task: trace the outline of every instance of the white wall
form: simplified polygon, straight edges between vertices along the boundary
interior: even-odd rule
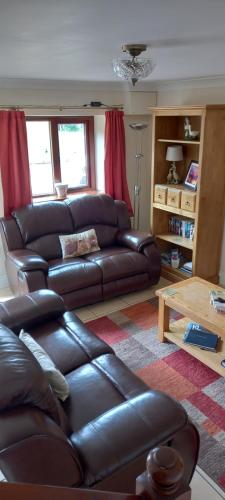
[[[166,89],[162,90],[157,93],[157,106],[175,105],[208,104],[225,104],[225,82],[222,86],[218,85],[210,87],[188,88],[182,88]],[[224,222],[223,239],[221,252],[220,271],[220,282],[225,285],[225,219]],[[224,141],[225,139],[225,127],[224,129]],[[210,227],[209,229],[209,235],[210,233]],[[224,167],[225,170],[225,164]]]
[[[104,191],[105,184],[104,179],[104,136],[105,120],[105,116],[103,115],[96,115],[94,118],[94,124],[95,146],[95,151],[96,173],[96,186],[97,190],[102,191]]]
[[[133,201],[133,188],[135,180],[136,165],[134,156],[135,154],[135,142],[134,133],[129,126],[129,122],[145,121],[149,121],[149,116],[148,107],[156,104],[156,93],[151,91],[129,91],[126,84],[119,89],[111,88],[101,89],[99,84],[91,86],[86,85],[81,88],[69,82],[33,82],[27,83],[22,81],[17,83],[12,81],[5,81],[5,83],[0,82],[0,105],[14,105],[22,108],[22,105],[31,105],[31,109],[25,110],[26,114],[34,116],[42,115],[47,116],[53,115],[68,116],[94,115],[96,173],[97,189],[104,190],[104,132],[105,118],[103,109],[95,109],[87,110],[81,106],[92,101],[100,101],[108,105],[123,105],[126,116],[125,119],[125,124],[127,148],[127,174],[128,182],[131,198]],[[140,219],[140,228],[149,230],[150,192],[150,143],[151,132],[149,127],[143,138],[143,146],[144,160],[142,163],[142,185]],[[0,244],[0,289],[8,285],[4,262],[4,256],[1,241]],[[0,184],[0,216],[3,216],[2,197],[2,189]],[[64,106],[79,106],[81,109],[59,109]],[[58,109],[42,109],[41,105],[46,106],[53,106],[57,105]]]

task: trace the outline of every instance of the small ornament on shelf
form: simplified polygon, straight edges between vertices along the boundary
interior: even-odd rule
[[[184,120],[184,137],[187,141],[188,140],[190,139],[191,127],[190,122],[188,117],[185,117]]]
[[[172,249],[171,252],[171,266],[176,269],[179,268],[180,261],[179,254],[179,250],[177,249]]]
[[[180,183],[180,179],[176,171],[176,166],[173,164],[171,164],[171,166],[169,170],[169,172],[167,176],[167,184],[175,184],[175,185]]]
[[[199,132],[197,131],[193,131],[191,128],[191,126],[190,121],[188,117],[185,117],[184,122],[184,136],[185,140],[193,140],[198,139],[199,135]]]

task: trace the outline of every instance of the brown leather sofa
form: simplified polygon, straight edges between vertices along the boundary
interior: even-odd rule
[[[10,286],[15,294],[19,295],[41,289],[48,288],[60,294],[63,298],[68,309],[96,302],[125,293],[138,290],[157,283],[160,275],[160,256],[152,235],[131,230],[130,221],[125,202],[115,201],[108,195],[84,195],[72,200],[47,202],[27,206],[22,209],[14,211],[11,218],[2,218],[0,225],[2,237],[6,258],[6,267]],[[101,250],[78,258],[68,259],[63,259],[58,235],[78,233],[91,228],[95,229]]]
[[[160,443],[168,444],[179,451],[185,464],[184,484],[189,484],[197,459],[199,443],[198,433],[180,404],[163,393],[151,389],[131,372],[115,354],[111,348],[89,331],[73,313],[66,312],[62,298],[50,290],[42,290],[10,300],[0,305],[0,378],[1,382],[0,401],[0,468],[9,482],[25,482],[54,485],[84,487],[115,491],[134,491],[135,478],[145,469],[145,462],[148,451]],[[18,337],[21,327],[30,333],[47,352],[61,371],[65,375],[70,387],[70,396],[62,405],[53,394],[46,380],[44,373],[31,353]]]

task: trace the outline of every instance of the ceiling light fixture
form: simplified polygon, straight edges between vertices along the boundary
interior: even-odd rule
[[[141,53],[147,49],[147,45],[143,44],[131,44],[127,45],[123,45],[122,50],[130,55],[132,59],[113,59],[113,68],[115,73],[122,79],[131,80],[133,87],[139,79],[145,78],[151,74],[155,66],[151,58],[146,59],[144,58],[137,58]]]

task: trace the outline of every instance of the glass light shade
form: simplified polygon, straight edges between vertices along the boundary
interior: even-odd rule
[[[136,123],[131,123],[129,124],[130,128],[136,131],[141,131],[147,128],[149,124],[140,122],[134,122]]]
[[[167,148],[166,159],[168,161],[174,162],[178,161],[182,161],[183,159],[183,151],[182,146],[178,145],[174,146],[170,146]]]
[[[113,59],[113,68],[115,73],[120,77],[127,80],[138,80],[142,78],[146,78],[153,70],[155,65],[153,63],[151,59],[137,58],[131,59]]]

